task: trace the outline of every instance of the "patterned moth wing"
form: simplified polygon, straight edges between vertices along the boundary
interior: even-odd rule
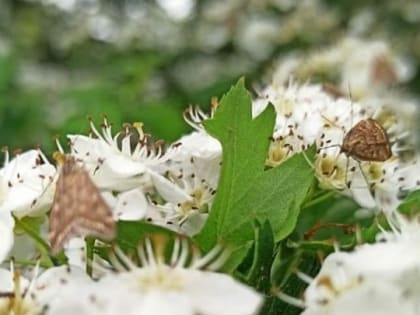
[[[63,247],[64,243],[74,236],[94,236],[106,240],[110,240],[114,238],[116,233],[115,224],[111,210],[104,200],[85,169],[78,165],[74,157],[70,155],[64,155],[64,159],[61,171],[57,181],[55,194],[49,218],[49,229],[48,238],[51,245],[51,249],[53,253],[59,252]]]
[[[345,136],[341,148],[341,152],[344,152],[346,155],[362,161],[373,161],[382,162],[388,160],[392,155],[387,134],[383,127],[374,119],[365,119],[367,120],[362,120],[353,127]]]

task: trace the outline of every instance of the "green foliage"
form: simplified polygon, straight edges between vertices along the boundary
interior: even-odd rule
[[[56,149],[51,137],[58,133],[63,141],[66,134],[86,133],[90,130],[85,116],[92,116],[98,126],[104,114],[117,131],[124,122],[143,121],[145,130],[156,139],[174,141],[190,130],[182,118],[182,112],[188,104],[208,104],[210,98],[226,91],[238,75],[227,59],[238,59],[239,72],[256,82],[260,82],[267,66],[276,58],[300,50],[336,42],[346,31],[342,28],[356,21],[348,20],[354,13],[373,12],[371,24],[364,32],[373,36],[377,33],[398,39],[398,46],[418,59],[420,50],[412,47],[412,31],[419,22],[403,19],[404,8],[388,1],[379,9],[373,1],[323,1],[327,24],[333,22],[328,30],[290,28],[278,36],[272,52],[253,58],[249,50],[243,48],[237,36],[243,32],[243,23],[229,23],[234,20],[245,21],[258,10],[264,17],[278,16],[286,27],[289,17],[297,17],[294,5],[286,10],[273,4],[263,7],[251,5],[222,23],[228,26],[228,39],[218,47],[200,46],[200,37],[186,29],[201,29],[201,22],[208,27],[209,21],[205,20],[207,1],[196,1],[197,10],[185,24],[185,37],[189,39],[184,46],[172,49],[158,41],[154,44],[135,37],[131,43],[118,44],[95,39],[83,26],[66,28],[74,22],[71,12],[60,13],[54,5],[39,2],[6,0],[0,10],[0,146],[26,149],[39,144],[48,153]],[[270,105],[257,117],[253,118],[251,112],[251,99],[242,78],[222,99],[213,119],[203,123],[207,132],[221,142],[223,149],[223,163],[216,196],[204,228],[194,240],[205,253],[219,243],[232,252],[222,270],[260,291],[267,297],[261,313],[271,315],[298,314],[302,311],[283,302],[273,294],[278,290],[295,297],[301,297],[306,285],[295,274],[297,269],[312,277],[318,272],[321,259],[338,248],[343,251],[351,250],[360,243],[374,242],[380,226],[387,228],[384,216],[356,216],[359,208],[355,202],[337,193],[318,187],[311,168],[303,154],[296,154],[276,168],[267,168],[265,163],[275,120],[274,108]],[[164,235],[170,240],[178,237],[176,233],[143,221],[119,221],[116,243],[96,246],[94,238],[86,238],[88,261],[98,254],[107,260],[111,247],[116,245],[129,255],[134,254],[140,241],[149,236]],[[35,242],[43,268],[67,263],[65,255],[49,256],[50,249],[41,232],[43,218],[15,218],[15,233],[26,233]],[[212,68],[222,59],[221,71],[192,78],[204,82],[199,89],[185,85],[196,69],[188,72],[188,60],[201,60],[192,64]],[[312,82],[340,82],[340,69],[336,66],[323,68],[309,75]],[[420,210],[420,190],[409,194],[397,210],[406,215],[417,215]],[[123,2],[112,2],[107,11],[115,21],[124,21]],[[416,73],[406,86],[411,92],[418,93],[420,71]],[[23,78],[34,69],[36,74],[29,83]],[[10,49],[2,50],[3,38],[10,43]],[[310,160],[315,152],[313,148],[304,153]],[[86,268],[89,274],[92,268],[88,263]]]
[[[408,215],[414,215],[419,213],[420,211],[420,190],[417,190],[410,193],[399,206],[398,210],[402,213]]]
[[[240,80],[223,98],[213,119],[205,122],[205,126],[208,132],[222,143],[223,151],[223,161],[217,194],[208,219],[202,231],[197,237],[197,241],[204,250],[209,250],[218,242],[229,245],[237,250],[232,259],[239,263],[249,247],[249,242],[255,240],[254,226],[254,222],[269,222],[273,232],[273,239],[277,242],[284,238],[294,229],[301,205],[313,180],[313,174],[311,169],[302,154],[296,155],[278,167],[270,169],[265,169],[265,160],[268,152],[269,138],[272,133],[274,121],[274,109],[270,106],[256,118],[251,118],[251,100],[244,86],[244,81]]]
[[[272,261],[274,257],[274,245],[273,232],[271,227],[269,221],[265,221],[263,224],[255,227],[255,242],[254,246],[253,255],[252,265],[247,273],[246,282],[254,287],[260,291],[268,293],[271,287],[270,276],[271,267]]]
[[[155,234],[160,234],[169,236],[173,237],[177,234],[173,232],[162,227],[158,226],[142,221],[118,221],[117,230],[118,234],[116,244],[124,251],[134,250],[137,249],[139,242],[148,236]]]

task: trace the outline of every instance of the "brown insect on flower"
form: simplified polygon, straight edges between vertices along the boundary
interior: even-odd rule
[[[349,165],[349,159],[352,158],[358,163],[360,170],[367,184],[369,181],[361,166],[361,162],[384,162],[393,156],[390,146],[390,142],[386,131],[377,120],[370,118],[360,121],[349,130],[344,136],[342,144],[334,144],[319,148],[317,152],[330,147],[340,147],[340,153],[344,153],[347,157],[346,168],[344,174],[345,177],[344,182],[349,189],[352,182],[347,180],[347,173]],[[333,166],[328,172],[322,174],[330,176],[337,170],[337,166]],[[353,172],[357,169],[353,167],[349,170]],[[329,122],[329,124],[334,124],[333,122]]]
[[[111,210],[92,181],[88,173],[83,167],[79,165],[73,156],[57,153],[55,156],[56,160],[61,163],[61,171],[57,180],[56,189],[49,218],[49,229],[48,238],[51,245],[51,249],[52,253],[57,253],[62,249],[66,241],[75,236],[92,236],[107,240],[111,240],[115,237],[116,231],[115,224]]]
[[[345,136],[341,148],[341,152],[345,153],[348,156],[360,161],[370,161],[383,162],[389,159],[392,155],[388,136],[385,130],[376,120],[370,118],[368,119],[362,120],[349,130]]]

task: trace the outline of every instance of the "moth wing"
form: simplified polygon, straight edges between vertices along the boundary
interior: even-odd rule
[[[52,252],[56,253],[62,249],[65,242],[72,237],[77,236],[85,236],[89,235],[109,240],[115,237],[115,224],[111,210],[90,178],[89,174],[81,167],[74,165],[71,172],[66,173],[62,172],[57,181],[57,185],[53,203],[50,215],[49,232],[48,236]]]
[[[52,252],[56,253],[62,249],[64,242],[71,236],[73,227],[70,223],[74,221],[76,214],[74,210],[77,203],[77,191],[75,182],[77,182],[77,173],[73,173],[65,174],[61,172],[57,180],[55,193],[49,217],[49,229],[48,238],[51,245]]]
[[[372,119],[367,119],[361,121],[348,132],[344,139],[343,144],[344,151],[348,152],[352,157],[365,161],[384,161],[391,157],[392,153],[390,149],[388,137],[384,128],[379,123]]]
[[[92,181],[88,173],[80,167],[79,181],[81,183],[78,194],[78,203],[76,208],[76,216],[74,220],[74,228],[79,236],[86,236],[88,235],[97,237],[106,240],[110,240],[114,238],[116,233],[115,223],[112,211],[105,201],[97,188]]]

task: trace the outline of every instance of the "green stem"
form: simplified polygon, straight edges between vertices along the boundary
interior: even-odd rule
[[[95,238],[91,237],[87,237],[85,238],[86,248],[86,273],[91,277],[92,277],[93,269],[92,264],[94,257],[94,250]]]
[[[52,260],[51,260],[49,252],[50,252],[50,248],[48,244],[46,243],[44,239],[41,238],[37,231],[35,231],[28,225],[13,215],[13,217],[15,221],[16,226],[26,232],[35,242],[37,247],[42,254],[44,254],[44,257],[48,258],[48,262],[50,265],[50,267],[55,265],[54,264]]]
[[[335,191],[328,191],[328,192],[323,194],[316,198],[311,200],[308,202],[304,204],[303,203],[302,209],[306,209],[318,204],[326,200],[335,195]]]

